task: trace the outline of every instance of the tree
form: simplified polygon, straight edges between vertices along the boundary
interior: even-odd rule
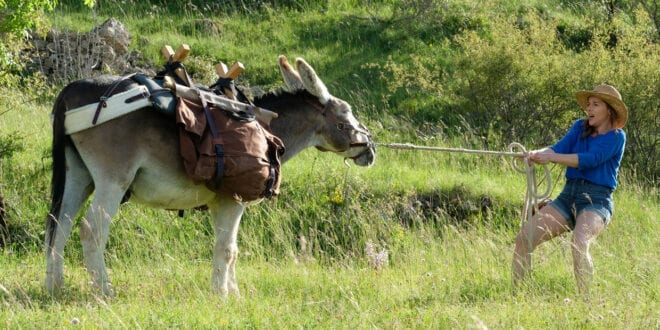
[[[57,1],[49,0],[0,0],[0,34],[20,35],[26,29],[35,29],[39,30],[48,24],[43,15],[44,11],[52,11],[57,4]]]
[[[48,22],[43,13],[47,11],[53,11],[59,1],[57,0],[0,0],[0,35],[6,34],[19,35],[26,29],[31,29],[42,30],[48,26]],[[90,8],[94,8],[95,0],[82,0],[83,3]]]

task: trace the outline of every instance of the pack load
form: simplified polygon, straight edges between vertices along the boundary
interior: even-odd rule
[[[167,61],[163,74],[164,86],[177,94],[177,104],[175,112],[176,121],[179,127],[180,152],[188,177],[196,183],[203,183],[211,190],[228,194],[241,201],[251,201],[279,194],[281,162],[284,146],[283,142],[271,133],[268,127],[271,119],[277,115],[253,106],[247,98],[234,87],[234,79],[243,72],[244,66],[238,61],[229,70],[223,62],[216,66],[218,81],[208,89],[192,88],[192,81],[181,62],[189,52],[189,47],[174,53],[166,44],[162,52]]]
[[[271,120],[278,117],[276,113],[254,106],[234,85],[234,79],[245,69],[239,61],[229,69],[223,62],[215,66],[219,77],[216,83],[208,88],[194,86],[182,62],[191,50],[185,43],[175,52],[168,44],[161,50],[166,62],[164,69],[153,78],[136,73],[123,76],[109,88],[99,102],[72,109],[66,113],[65,130],[67,135],[90,128],[139,109],[150,107],[176,119],[180,136],[180,152],[187,175],[196,183],[204,184],[213,191],[225,193],[241,201],[251,201],[263,198],[269,198],[279,193],[281,162],[284,146],[283,142],[270,131],[269,126]],[[115,89],[124,79],[131,79],[139,84],[136,88],[115,94]]]
[[[187,174],[194,182],[206,184],[209,189],[228,194],[241,201],[250,201],[273,196],[279,194],[281,161],[281,156],[284,151],[284,144],[280,139],[271,133],[267,127],[255,119],[254,115],[248,116],[238,114],[205,102],[197,102],[180,97],[176,111],[176,120],[180,129],[180,151]]]

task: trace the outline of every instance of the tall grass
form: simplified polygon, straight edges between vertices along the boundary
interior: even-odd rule
[[[35,79],[22,87],[1,89],[0,135],[16,132],[23,149],[2,160],[0,181],[8,210],[10,242],[0,253],[0,324],[8,328],[64,328],[76,323],[87,328],[552,328],[658,328],[659,247],[657,215],[660,203],[658,186],[640,184],[628,168],[623,171],[620,187],[615,194],[616,209],[613,221],[592,248],[596,270],[592,299],[586,302],[577,294],[572,273],[569,234],[543,245],[535,252],[533,276],[522,291],[513,295],[509,275],[514,235],[519,227],[525,186],[525,176],[512,170],[506,158],[379,148],[374,168],[347,167],[339,157],[309,149],[284,165],[282,195],[247,209],[239,234],[240,255],[236,272],[243,298],[221,299],[212,295],[209,287],[213,234],[205,212],[187,210],[182,218],[172,211],[148,209],[130,202],[122,206],[112,225],[106,257],[117,298],[105,299],[93,294],[83,263],[77,228],[65,248],[65,291],[55,298],[44,291],[45,261],[43,257],[44,217],[48,210],[50,165],[50,108],[59,86],[50,87]],[[275,60],[278,54],[304,57],[314,66],[333,94],[348,100],[379,142],[409,142],[428,145],[497,149],[488,144],[466,118],[455,117],[455,122],[432,120],[420,125],[414,113],[453,103],[451,99],[429,99],[415,87],[439,88],[441,98],[454,82],[437,83],[451,76],[442,62],[456,51],[427,31],[425,42],[404,37],[391,22],[403,14],[377,1],[327,1],[328,6],[244,8],[240,6],[205,17],[221,24],[217,35],[198,30],[199,8],[173,12],[172,8],[152,7],[129,1],[131,7],[109,0],[91,14],[66,6],[52,17],[56,27],[90,29],[110,15],[119,15],[134,35],[133,46],[155,63],[159,63],[162,44],[190,43],[192,50],[188,65],[197,81],[210,83],[212,62],[242,60],[248,67],[241,81],[251,85],[277,86],[281,81]],[[450,34],[472,29],[482,34],[483,15],[476,4],[455,2],[466,20],[445,20],[466,23],[442,32]],[[429,76],[419,77],[407,71],[418,52],[417,65],[428,65],[423,55],[430,53],[447,75],[425,68]],[[377,268],[364,250],[368,242],[389,253],[387,265]],[[383,84],[378,69],[385,68],[396,77],[415,78],[414,84]],[[555,182],[561,170],[554,168],[551,174]],[[504,2],[508,11],[519,2]]]
[[[347,168],[339,159],[310,149],[284,166],[285,179],[281,197],[248,209],[239,234],[240,257],[237,271],[243,299],[222,300],[210,294],[209,285],[213,236],[204,212],[189,211],[180,219],[175,212],[147,209],[130,203],[123,205],[113,224],[106,258],[118,296],[110,301],[96,297],[88,284],[76,229],[66,248],[65,269],[66,288],[60,297],[50,297],[44,292],[43,219],[48,207],[48,104],[25,102],[12,93],[19,102],[0,122],[1,132],[16,131],[25,137],[24,150],[3,162],[3,189],[9,205],[9,220],[13,240],[0,256],[0,323],[10,327],[69,327],[74,321],[86,327],[173,327],[196,328],[233,327],[298,327],[457,328],[476,327],[505,328],[518,327],[652,328],[657,326],[658,251],[657,191],[648,192],[633,185],[624,185],[616,193],[617,210],[614,221],[592,249],[596,264],[595,292],[589,304],[581,300],[574,287],[569,249],[570,235],[546,244],[536,251],[534,276],[522,294],[512,295],[508,279],[513,236],[520,220],[518,210],[523,196],[524,178],[501,159],[476,159],[468,156],[379,149],[378,163],[373,169]],[[396,209],[407,205],[406,196],[436,190],[448,192],[457,186],[466,187],[457,197],[485,194],[500,204],[491,217],[479,216],[472,223],[435,223],[419,212],[413,225],[406,223]],[[369,239],[389,251],[389,263],[382,270],[375,270],[363,250]],[[307,249],[300,245],[300,236],[306,237]]]

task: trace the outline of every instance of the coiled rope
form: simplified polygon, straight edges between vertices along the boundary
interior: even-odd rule
[[[545,173],[546,189],[542,194],[538,194],[538,189],[535,166],[525,157],[526,149],[520,143],[514,142],[508,145],[509,150],[505,152],[484,150],[478,150],[459,148],[452,148],[414,145],[407,143],[376,143],[376,145],[393,149],[415,150],[447,152],[465,153],[487,155],[504,156],[508,156],[512,157],[511,162],[512,167],[518,172],[526,174],[527,179],[525,200],[523,208],[523,224],[531,220],[534,213],[538,212],[538,201],[549,197],[551,192],[552,184],[550,171],[547,164],[543,165]],[[524,163],[524,167],[520,167],[516,162],[517,159],[523,159]],[[533,229],[532,225],[529,229]]]

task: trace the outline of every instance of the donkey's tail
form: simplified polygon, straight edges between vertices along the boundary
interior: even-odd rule
[[[64,194],[66,175],[66,169],[65,146],[69,138],[65,133],[64,125],[66,108],[65,99],[68,88],[64,88],[58,96],[53,107],[52,114],[52,169],[51,192],[51,206],[50,211],[46,218],[46,243],[49,251],[53,246],[54,242]]]

